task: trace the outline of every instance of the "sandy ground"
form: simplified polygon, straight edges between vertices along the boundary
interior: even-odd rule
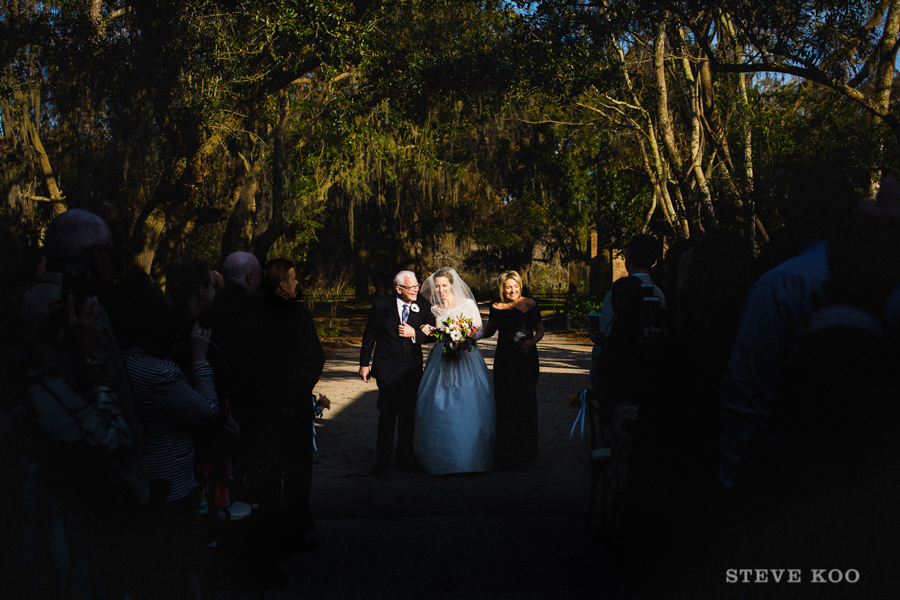
[[[588,385],[590,346],[586,338],[548,333],[540,345],[541,374],[538,391],[540,432],[537,466],[526,471],[444,476],[391,471],[379,477],[369,475],[374,463],[377,415],[375,382],[365,383],[358,378],[359,345],[329,347],[325,371],[315,391],[327,394],[333,405],[317,428],[318,451],[315,457],[312,504],[316,528],[311,537],[321,542],[322,548],[281,565],[289,573],[289,586],[265,595],[270,598],[621,598],[621,587],[613,575],[610,560],[591,540],[591,532],[583,523],[589,495],[589,441],[569,436],[578,410],[566,406],[569,396]],[[490,369],[495,343],[487,339],[480,344]]]

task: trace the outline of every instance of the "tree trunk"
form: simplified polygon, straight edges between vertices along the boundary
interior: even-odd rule
[[[143,225],[133,238],[132,247],[137,250],[131,253],[131,258],[127,260],[126,269],[136,268],[146,273],[151,272],[158,247],[158,242],[165,229],[165,211],[159,206],[143,220]]]
[[[253,246],[253,252],[263,265],[266,259],[272,247],[286,232],[284,216],[286,147],[285,143],[286,125],[288,117],[287,104],[288,91],[284,89],[279,92],[277,107],[277,118],[273,134],[271,216],[267,221],[264,229],[258,235]]]
[[[666,37],[666,22],[664,21],[658,24],[654,47],[654,80],[656,88],[656,126],[662,139],[668,165],[670,166],[679,189],[676,198],[676,206],[680,205],[679,212],[682,219],[686,219],[683,196],[690,194],[690,189],[685,185],[683,167],[683,160],[677,147],[674,132],[668,107],[668,96],[665,67],[667,42]]]
[[[668,191],[668,170],[663,158],[660,153],[656,130],[653,120],[643,107],[640,99],[634,88],[631,78],[628,72],[624,51],[614,38],[611,45],[617,53],[624,80],[633,105],[640,111],[642,117],[645,121],[645,133],[650,146],[649,156],[642,139],[638,136],[638,143],[644,159],[645,168],[653,188],[654,195],[660,199],[666,220],[679,239],[686,239],[688,235],[687,225],[680,220]]]
[[[878,62],[876,70],[872,100],[876,107],[885,112],[889,111],[891,94],[894,78],[900,31],[900,0],[890,0],[884,27],[878,48]],[[881,158],[884,144],[877,135],[878,143],[876,154],[876,164],[872,165],[870,180],[869,200],[874,201],[880,184],[881,174]],[[871,117],[874,132],[882,119],[874,114]]]
[[[36,127],[27,113],[27,105],[23,104],[23,123],[26,129],[29,143],[36,153],[38,160],[38,166],[48,191],[50,201],[53,203],[53,216],[60,214],[66,210],[65,198],[57,184],[49,158],[44,148]]]
[[[259,161],[248,167],[242,175],[236,178],[236,184],[232,196],[237,198],[228,218],[222,240],[222,260],[234,251],[248,251],[252,249],[252,220],[255,214],[255,195],[258,188],[258,172],[260,168]],[[260,262],[264,262],[265,256]]]
[[[700,82],[694,75],[690,65],[686,58],[681,61],[685,78],[689,84],[690,95],[687,99],[691,124],[691,171],[695,179],[700,196],[701,206],[705,209],[706,217],[705,230],[716,230],[718,226],[710,189],[703,166],[703,157],[705,153],[705,148],[701,115]]]

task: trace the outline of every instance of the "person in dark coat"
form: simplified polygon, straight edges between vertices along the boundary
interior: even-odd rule
[[[360,358],[360,377],[367,383],[370,377],[376,378],[379,391],[378,402],[379,416],[377,440],[376,463],[372,473],[379,476],[388,470],[394,450],[394,431],[398,432],[395,464],[404,471],[417,469],[413,451],[416,398],[423,371],[422,344],[435,340],[419,329],[423,325],[436,325],[430,303],[418,298],[419,285],[416,275],[410,271],[400,271],[394,278],[396,294],[375,300],[364,330]]]
[[[267,262],[263,275],[264,302],[266,306],[268,365],[264,372],[269,401],[264,418],[264,434],[257,453],[263,488],[260,509],[277,529],[278,548],[281,555],[312,550],[319,545],[305,539],[312,526],[309,505],[312,477],[314,437],[315,400],[313,390],[322,372],[325,359],[313,319],[308,310],[296,303],[298,282],[294,265],[290,260],[278,258]]]

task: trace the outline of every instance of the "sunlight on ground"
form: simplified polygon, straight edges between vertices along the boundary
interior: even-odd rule
[[[315,389],[316,393],[324,393],[332,402],[331,410],[326,411],[326,418],[338,416],[347,407],[367,393],[377,392],[377,383],[371,379],[367,385],[359,377],[359,345],[337,348],[328,353],[324,370],[319,382]],[[561,374],[587,377],[591,347],[588,341],[582,343],[548,333],[538,346],[541,350],[541,374]],[[490,339],[479,342],[479,347],[484,355],[488,368],[492,368],[494,351],[496,346],[495,340]],[[430,350],[430,345],[426,350],[425,361]]]

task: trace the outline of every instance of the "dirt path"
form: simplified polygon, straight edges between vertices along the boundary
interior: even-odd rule
[[[538,460],[535,468],[521,472],[498,472],[481,475],[435,477],[391,471],[384,477],[369,477],[374,461],[378,412],[376,408],[377,388],[373,380],[366,385],[358,376],[359,346],[347,346],[329,351],[325,372],[315,390],[328,395],[333,407],[317,427],[318,452],[315,458],[313,510],[316,517],[423,516],[448,516],[482,514],[573,514],[584,510],[587,497],[589,469],[586,458],[588,443],[568,439],[577,412],[566,405],[569,396],[588,385],[590,346],[549,332],[540,345],[541,372],[538,390],[540,438]],[[482,342],[480,346],[490,369],[496,344],[490,339]]]
[[[540,432],[537,466],[526,471],[447,476],[432,476],[392,470],[380,477],[371,476],[376,440],[376,385],[358,379],[358,344],[329,349],[325,371],[316,389],[331,398],[332,408],[317,428],[318,453],[315,458],[312,505],[316,528],[312,536],[323,544],[318,551],[294,557],[286,564],[290,586],[267,594],[265,598],[503,598],[619,598],[622,592],[607,558],[592,542],[583,521],[589,493],[589,442],[568,438],[577,411],[567,406],[568,397],[588,385],[590,347],[585,339],[548,333],[540,345],[541,375],[538,390]],[[496,344],[488,339],[480,345],[490,368]]]

